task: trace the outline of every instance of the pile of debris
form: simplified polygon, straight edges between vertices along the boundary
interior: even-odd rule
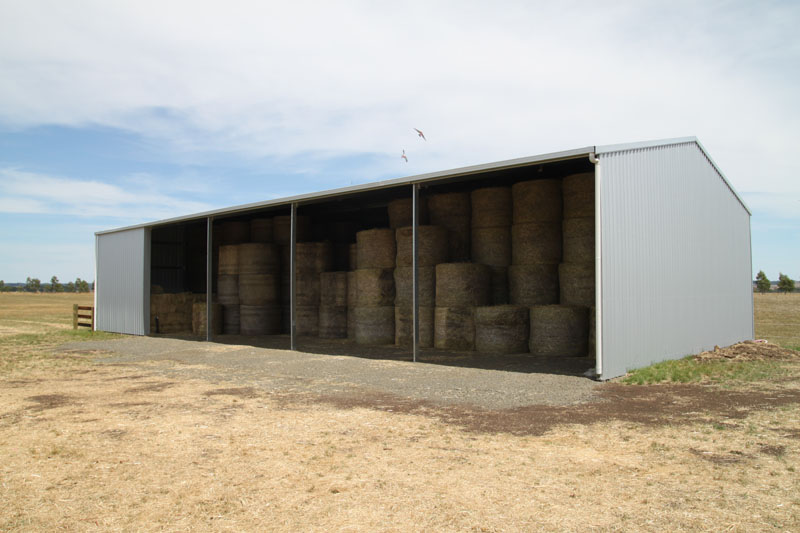
[[[783,348],[777,345],[764,340],[745,341],[723,348],[717,346],[712,350],[706,351],[701,353],[696,356],[696,360],[711,360],[718,359],[741,360],[788,359],[800,357],[800,352],[794,350]]]

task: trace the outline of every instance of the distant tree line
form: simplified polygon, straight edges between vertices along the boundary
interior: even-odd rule
[[[31,292],[33,293],[44,292],[61,293],[59,292],[74,293],[84,293],[94,291],[94,282],[89,282],[80,278],[63,284],[58,280],[57,276],[52,276],[50,283],[42,283],[40,279],[28,277],[25,283],[6,284],[3,280],[0,280],[0,292]]]
[[[793,292],[795,289],[795,281],[788,276],[782,273],[779,273],[779,278],[777,284],[777,291],[785,293]],[[762,270],[757,273],[756,280],[756,290],[761,293],[766,293],[771,291],[772,282],[770,281]]]

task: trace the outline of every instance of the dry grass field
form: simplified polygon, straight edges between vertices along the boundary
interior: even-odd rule
[[[778,379],[687,385],[634,386],[608,383],[606,402],[588,407],[488,412],[467,409],[447,411],[385,399],[378,405],[365,398],[355,401],[243,387],[220,382],[169,379],[163,372],[166,362],[114,367],[93,362],[98,353],[57,349],[59,343],[90,335],[69,331],[72,295],[0,295],[0,531],[188,531],[630,531],[797,531],[800,527],[800,371],[796,362],[783,362],[785,372]],[[800,298],[756,297],[757,335],[794,342],[799,331],[780,325],[798,322]],[[522,417],[548,419],[543,425],[501,423]]]

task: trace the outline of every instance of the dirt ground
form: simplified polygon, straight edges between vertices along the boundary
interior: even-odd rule
[[[788,360],[781,378],[747,383],[639,386],[610,383],[595,386],[580,402],[479,407],[464,401],[435,401],[388,385],[371,387],[334,378],[338,388],[324,386],[325,380],[250,382],[177,354],[127,360],[88,343],[67,345],[56,330],[44,337],[0,335],[1,356],[14,362],[0,379],[0,531],[175,531],[198,530],[231,531],[698,531],[795,531],[800,529],[800,365]],[[4,314],[0,298],[0,327],[14,329]],[[405,365],[396,361],[361,361],[374,365]],[[43,322],[60,324],[40,308]]]

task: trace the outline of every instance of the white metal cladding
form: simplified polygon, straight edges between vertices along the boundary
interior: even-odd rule
[[[602,172],[601,192],[602,214],[602,379],[623,375],[628,370],[753,338],[753,306],[751,282],[750,214],[698,144],[694,141],[679,144],[611,152],[598,154]]]
[[[140,228],[107,234],[97,235],[96,320],[96,330],[141,335],[149,334],[150,244],[150,229]]]

